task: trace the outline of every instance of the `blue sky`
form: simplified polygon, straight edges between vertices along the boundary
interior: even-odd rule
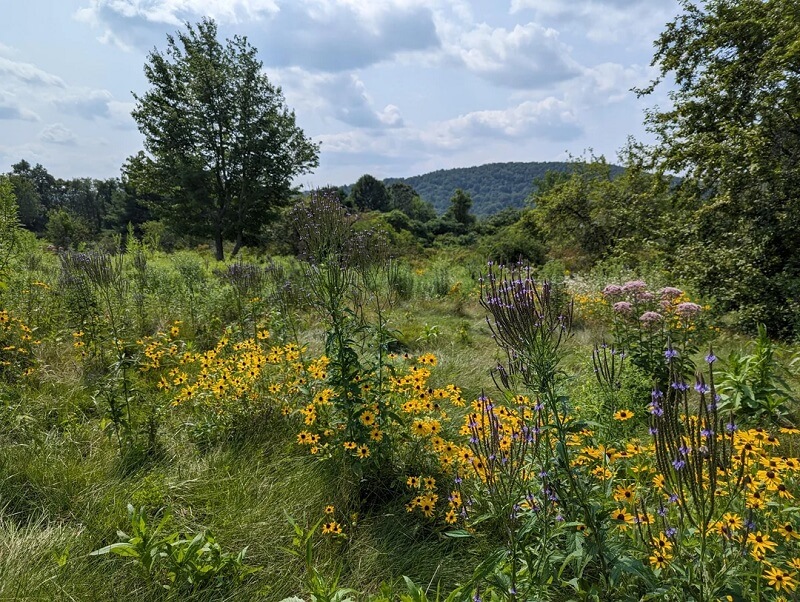
[[[297,182],[307,187],[350,183],[366,172],[380,178],[410,176],[439,169],[508,161],[551,161],[591,151],[613,159],[629,135],[648,141],[642,122],[645,108],[668,103],[664,90],[640,100],[629,89],[651,81],[653,41],[680,9],[676,0],[25,0],[0,0],[0,173],[21,159],[43,164],[55,177],[115,177],[126,158],[142,149],[142,139],[129,113],[135,104],[132,95],[148,89],[142,70],[149,50],[166,47],[166,35],[207,15],[217,20],[221,37],[243,34],[258,51],[269,79],[280,86],[304,133],[321,144],[319,169]]]

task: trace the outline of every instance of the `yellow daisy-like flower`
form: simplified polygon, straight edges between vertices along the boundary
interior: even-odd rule
[[[657,539],[653,540],[653,546],[657,551],[659,550],[665,553],[669,552],[673,546],[672,542],[664,533],[660,533]]]
[[[419,488],[421,480],[420,477],[415,476],[411,476],[409,477],[408,477],[406,482],[409,487],[415,488]]]
[[[771,567],[764,572],[763,577],[768,580],[768,584],[777,591],[785,590],[788,591],[793,591],[796,587],[796,583],[794,580],[794,574],[786,572],[776,567]]]
[[[435,502],[431,496],[423,496],[420,501],[419,506],[424,516],[429,518],[433,516],[435,506]]]
[[[361,459],[365,459],[369,457],[370,456],[370,452],[369,448],[365,445],[362,445],[357,448],[357,456]]]
[[[727,513],[722,516],[722,521],[726,528],[731,531],[741,529],[743,526],[743,522],[742,518],[738,515],[734,513]]]
[[[340,524],[335,521],[331,521],[322,524],[322,535],[342,535],[342,528]]]
[[[778,527],[776,531],[780,534],[784,536],[785,539],[790,540],[794,538],[796,539],[800,539],[800,534],[794,527],[790,522],[788,522]]]
[[[360,420],[364,426],[371,426],[375,423],[376,417],[375,413],[371,411],[367,410],[367,411],[362,412],[360,416]]]
[[[774,550],[778,546],[775,542],[770,540],[769,534],[763,534],[759,531],[755,533],[749,533],[747,539],[747,543],[751,546],[754,553],[761,553],[765,554]]]
[[[634,500],[634,486],[624,486],[620,485],[615,488],[613,496],[615,501],[620,502],[630,502]]]
[[[326,515],[330,515],[334,514],[335,510],[335,509],[334,505],[330,504],[329,504],[324,507],[324,512]]]
[[[621,522],[625,526],[634,522],[634,516],[629,513],[626,509],[620,508],[612,513],[612,519]]]
[[[307,431],[300,431],[297,435],[297,443],[303,445],[313,444],[312,434]]]
[[[624,409],[617,411],[614,415],[614,419],[620,421],[625,421],[631,419],[634,415],[633,411],[628,410]]]
[[[436,482],[435,478],[431,477],[425,477],[423,480],[423,484],[425,489],[428,490],[435,490],[436,488]]]
[[[656,569],[663,569],[667,567],[671,558],[668,554],[660,550],[655,550],[649,558],[649,562],[652,567]]]
[[[343,446],[346,450],[351,451],[356,449],[357,445],[355,442],[351,441],[344,441]]]

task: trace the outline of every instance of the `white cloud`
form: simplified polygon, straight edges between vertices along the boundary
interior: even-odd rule
[[[289,69],[273,71],[269,77],[280,84],[285,94],[288,104],[292,106],[301,106],[307,110],[332,118],[351,126],[368,128],[399,127],[404,124],[399,108],[393,105],[388,105],[381,111],[376,110],[363,82],[354,74],[332,73],[311,73],[295,67]]]
[[[13,61],[4,57],[0,57],[0,77],[31,85],[44,86],[65,87],[64,81],[59,77],[48,73],[29,63]]]
[[[39,116],[34,112],[20,105],[12,95],[0,93],[0,120],[39,121]]]
[[[513,14],[530,9],[540,18],[552,20],[566,25],[573,24],[578,26],[580,30],[590,41],[602,42],[629,43],[634,40],[640,43],[645,42],[649,44],[662,29],[666,22],[680,11],[678,0],[574,0],[568,3],[561,0],[512,0],[510,11]]]
[[[490,110],[474,111],[440,123],[422,132],[421,139],[429,145],[445,148],[463,147],[473,144],[477,138],[500,138],[515,139],[537,137],[552,140],[568,140],[577,137],[582,130],[574,110],[567,103],[554,97],[549,97],[539,101],[524,101],[518,105],[501,110]]]
[[[53,102],[57,108],[65,113],[77,115],[85,119],[91,120],[99,118],[107,118],[111,116],[109,103],[113,100],[112,94],[106,90],[88,90],[81,93],[71,94],[67,96],[55,99]]]
[[[535,23],[518,25],[509,31],[503,28],[493,28],[484,23],[461,34],[457,40],[451,41],[450,52],[459,57],[467,69],[496,84],[513,88],[535,88],[545,86],[574,77],[580,73],[580,66],[570,57],[570,49],[560,41],[558,32],[551,28],[545,28]]]
[[[40,132],[39,137],[40,140],[47,143],[72,146],[76,144],[77,140],[75,134],[60,123],[54,123],[46,127]]]
[[[351,0],[284,0],[274,2],[266,0],[91,0],[90,6],[78,10],[77,18],[101,30],[101,41],[114,43],[125,49],[139,48],[145,50],[164,44],[165,33],[181,29],[186,21],[195,21],[204,16],[215,18],[222,27],[236,22],[238,33],[247,33],[252,42],[262,51],[262,57],[269,66],[278,67],[298,66],[307,69],[334,72],[365,67],[391,58],[400,53],[436,47],[438,43],[433,14],[425,1],[393,0],[362,2]]]

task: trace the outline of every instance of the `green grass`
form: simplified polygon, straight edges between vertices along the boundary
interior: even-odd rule
[[[426,589],[448,591],[464,581],[494,547],[487,533],[466,540],[447,537],[442,526],[433,526],[406,512],[407,494],[389,474],[367,493],[357,478],[307,454],[295,444],[296,431],[277,415],[248,416],[236,426],[230,439],[202,447],[193,443],[180,412],[166,411],[161,417],[161,453],[124,464],[110,430],[101,430],[101,410],[93,403],[94,387],[86,379],[72,349],[72,314],[55,293],[42,301],[53,316],[40,320],[42,344],[37,348],[38,370],[31,386],[7,383],[0,389],[0,600],[280,600],[291,595],[307,596],[303,563],[288,551],[294,545],[289,516],[306,529],[318,521],[326,504],[334,504],[347,533],[347,539],[316,538],[313,552],[315,567],[329,579],[340,573],[340,585],[353,588],[366,598],[387,589],[395,594],[404,590],[404,574]],[[478,301],[474,273],[479,267],[446,271],[447,258],[418,265],[419,274],[409,269],[415,293],[390,311],[388,327],[396,333],[398,352],[433,352],[438,360],[430,385],[458,384],[468,402],[482,393],[497,393],[489,372],[503,358],[494,344]],[[153,523],[169,513],[168,532],[195,533],[209,529],[224,550],[235,553],[247,547],[246,563],[261,569],[232,590],[169,591],[150,579],[126,558],[89,556],[92,551],[117,541],[116,530],[127,529],[127,504],[143,507]],[[197,265],[203,293],[190,300],[172,258],[156,254],[149,263],[152,281],[147,302],[148,324],[161,327],[175,319],[182,320],[191,334],[188,303],[194,303],[198,350],[213,344],[223,332],[223,318],[231,320],[230,300],[202,262]],[[598,412],[590,357],[592,346],[604,336],[597,326],[575,331],[565,367],[573,376],[570,393],[590,411]],[[299,310],[298,319],[309,354],[321,353],[325,331],[317,317]],[[725,335],[715,347],[720,358],[747,343],[745,339]],[[49,258],[39,278],[55,277]],[[9,305],[23,306],[23,301],[10,298]],[[363,504],[354,500],[361,490]],[[451,292],[458,281],[462,289]]]

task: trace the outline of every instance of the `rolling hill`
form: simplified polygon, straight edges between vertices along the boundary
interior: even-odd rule
[[[470,194],[474,202],[472,212],[478,216],[490,215],[508,207],[522,207],[527,196],[533,191],[535,179],[543,177],[547,171],[568,171],[573,164],[565,162],[510,162],[487,164],[473,167],[437,170],[426,174],[403,178],[388,178],[383,181],[387,186],[395,182],[404,182],[413,187],[423,199],[432,203],[439,214],[444,212],[449,206],[449,199],[457,188],[461,188]]]

